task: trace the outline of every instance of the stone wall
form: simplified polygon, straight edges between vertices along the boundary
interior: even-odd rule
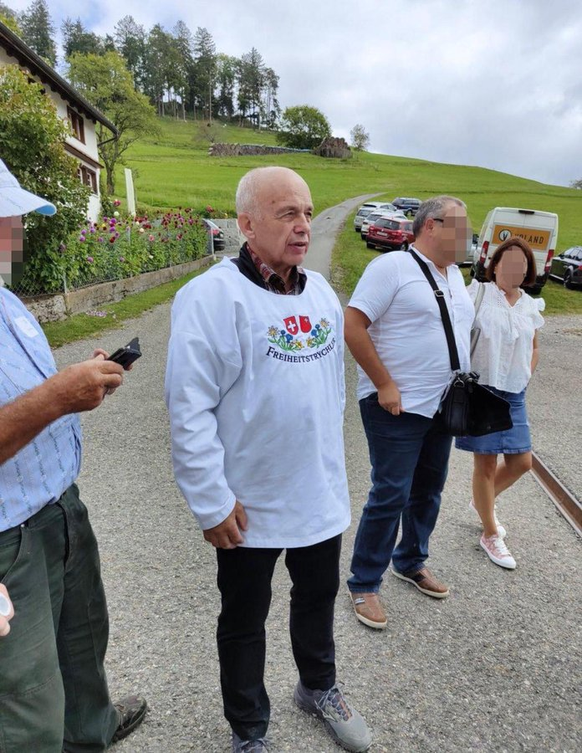
[[[228,144],[218,143],[210,146],[209,151],[209,156],[224,157],[271,155],[290,153],[309,153],[310,150],[293,149],[289,148],[263,145],[249,144]]]
[[[296,149],[272,146],[251,144],[229,144],[219,143],[211,145],[209,149],[209,156],[220,157],[227,157],[250,156],[273,155],[293,153],[312,153],[318,156],[345,159],[352,157],[352,153],[348,144],[342,137],[330,137],[323,140],[319,146],[312,150],[306,149]]]
[[[134,277],[102,283],[63,294],[24,299],[23,302],[31,313],[41,322],[56,321],[65,319],[69,316],[80,313],[84,313],[104,304],[118,301],[130,294],[140,292],[162,284],[187,274],[192,271],[211,264],[213,260],[213,256],[206,256],[201,259],[139,275]]]

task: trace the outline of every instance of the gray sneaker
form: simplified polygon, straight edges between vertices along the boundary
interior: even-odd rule
[[[234,731],[232,734],[232,753],[264,753],[269,751],[269,745],[265,737],[257,740],[242,740]]]
[[[331,737],[341,746],[345,749],[357,753],[368,750],[372,741],[371,733],[363,717],[354,709],[350,705],[339,687],[335,685],[328,691],[306,689],[300,681],[295,688],[294,699],[299,708],[322,719]]]

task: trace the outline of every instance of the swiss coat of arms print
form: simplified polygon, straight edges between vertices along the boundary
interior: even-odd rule
[[[309,316],[293,315],[282,319],[283,326],[271,325],[267,331],[268,342],[286,352],[291,352],[295,353],[316,350],[325,344],[332,332],[332,328],[327,319],[323,318],[313,325]]]

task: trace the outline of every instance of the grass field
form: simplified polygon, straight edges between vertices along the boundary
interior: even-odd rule
[[[353,220],[355,211],[349,216],[334,248],[332,260],[333,280],[348,296],[353,290],[368,263],[382,253],[367,248],[359,233],[353,231]],[[568,290],[564,286],[549,279],[542,291],[541,295],[546,302],[545,314],[582,314],[582,291]],[[465,266],[462,270],[467,282],[470,282],[469,269]]]
[[[317,212],[338,203],[347,198],[368,193],[381,193],[387,200],[401,194],[424,198],[441,193],[451,193],[460,197],[467,203],[469,216],[474,229],[478,232],[488,210],[495,206],[516,206],[557,212],[560,219],[558,251],[582,242],[582,191],[548,185],[483,168],[449,165],[408,158],[364,153],[358,154],[351,160],[331,160],[308,154],[226,158],[208,157],[206,145],[195,139],[201,127],[198,123],[165,118],[160,120],[161,136],[136,143],[127,153],[127,163],[134,170],[136,190],[139,203],[147,207],[167,208],[190,206],[199,209],[211,204],[219,213],[234,214],[234,193],[238,180],[250,168],[263,165],[280,164],[297,170],[309,183]],[[221,140],[230,143],[275,143],[274,133],[228,126],[219,128]],[[121,169],[117,179],[119,197],[124,196],[124,182]]]

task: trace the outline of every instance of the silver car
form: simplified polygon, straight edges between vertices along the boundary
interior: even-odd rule
[[[362,204],[359,209],[355,216],[354,221],[354,230],[359,233],[363,221],[370,213],[379,208],[384,204],[381,202],[367,202]]]

